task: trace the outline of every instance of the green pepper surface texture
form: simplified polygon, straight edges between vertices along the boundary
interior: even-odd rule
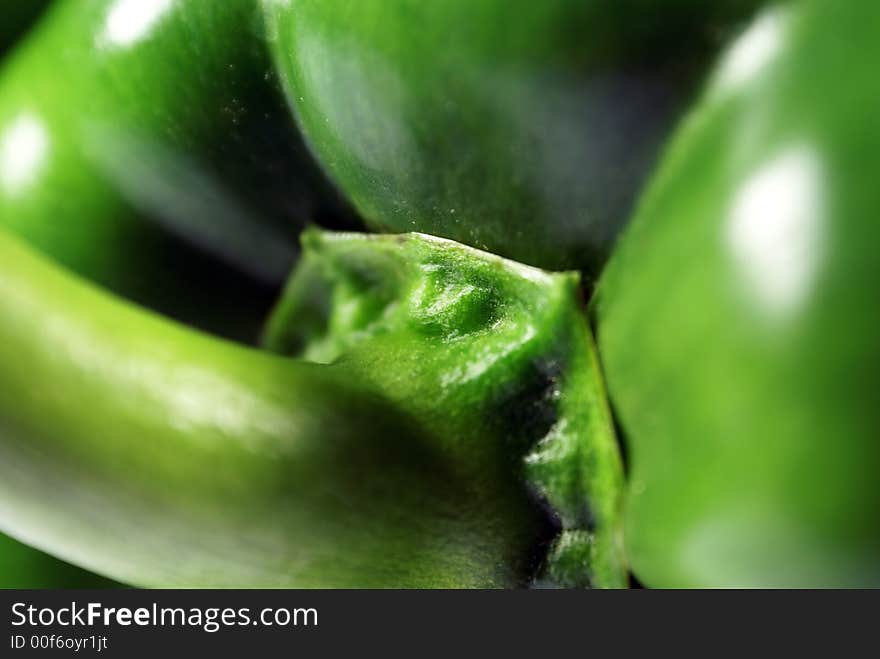
[[[880,10],[867,3],[804,0],[767,9],[722,56],[703,93],[665,150],[626,230],[610,250],[665,136],[701,79],[716,47],[759,2],[522,2],[512,22],[509,3],[411,0],[98,1],[58,3],[0,71],[0,532],[117,581],[138,586],[407,587],[626,586],[628,568],[645,586],[880,586],[880,442],[877,225],[880,131],[868,123],[880,111],[880,82],[869,62],[879,49]],[[374,235],[304,231],[296,267],[264,328],[260,350],[202,334],[115,296],[115,292],[226,336],[243,337],[236,325],[266,309],[265,284],[278,283],[298,253],[291,239],[305,217],[330,221],[347,213],[331,187],[311,166],[275,82],[269,50],[291,109],[322,166],[373,228],[436,234]],[[596,276],[611,251],[586,314],[579,274],[531,267],[575,268]],[[616,421],[628,462],[626,480],[614,430]]]
[[[186,288],[193,264],[180,271],[181,237],[206,246],[261,279],[271,280],[293,252],[282,234],[261,233],[259,218],[236,218],[218,229],[199,224],[235,210],[224,193],[230,177],[215,185],[200,167],[219,152],[244,174],[261,163],[235,160],[251,146],[235,127],[262,108],[260,93],[239,88],[243,84],[271,85],[272,77],[242,55],[261,63],[250,3],[238,2],[215,7],[196,1],[138,4],[120,0],[109,3],[62,3],[5,66],[0,84],[0,109],[6,108],[3,220],[7,227],[62,263],[109,288],[168,313],[182,307],[185,320],[217,314],[208,329],[228,334],[237,313],[235,284],[207,269],[195,278],[196,307]],[[382,336],[362,344],[363,328],[353,328],[358,349],[344,361],[355,394],[315,385],[314,397],[339,414],[340,438],[352,435],[365,424],[343,420],[362,387],[376,398],[387,398],[422,425],[416,435],[432,435],[454,415],[445,441],[459,447],[470,478],[505,491],[519,513],[493,512],[493,498],[464,483],[471,506],[489,503],[479,517],[449,503],[444,515],[459,514],[464,525],[506,525],[502,545],[485,553],[486,562],[449,557],[456,567],[383,569],[359,584],[412,585],[512,585],[533,579],[564,585],[620,586],[626,583],[618,515],[622,475],[588,329],[578,309],[576,276],[547,276],[449,244],[437,245],[425,239],[362,243],[353,237],[325,243],[335,247],[305,261],[266,337],[269,348],[295,354],[288,338],[310,319],[288,316],[301,303],[295,294],[325,258],[346,273],[333,291],[354,282],[360,252],[380,251],[388,264],[377,292],[362,286],[360,306],[403,304],[381,292],[395,289],[408,300],[421,299],[416,321],[404,313],[371,328]],[[33,408],[7,400],[7,468],[31,464],[42,476],[33,483],[9,476],[7,495],[36,496],[29,515],[19,503],[5,528],[17,537],[114,578],[141,585],[359,585],[353,571],[328,569],[332,561],[369,564],[381,548],[319,527],[306,533],[305,517],[320,518],[323,504],[299,500],[300,517],[287,523],[274,547],[287,563],[249,574],[247,564],[264,562],[271,548],[214,558],[192,537],[226,531],[238,542],[250,532],[234,525],[254,516],[259,497],[236,497],[243,511],[207,521],[172,515],[143,552],[129,552],[122,521],[134,525],[159,489],[173,487],[154,463],[158,447],[146,458],[130,444],[110,445],[118,434],[152,438],[174,455],[170,437],[197,442],[198,425],[170,418],[193,432],[164,428],[177,406],[152,408],[157,430],[146,427],[146,411],[125,431],[111,411],[115,400],[122,418],[145,401],[119,401],[138,340],[165,346],[184,371],[191,348],[182,331],[152,336],[149,322],[141,335],[117,314],[76,336],[72,307],[60,305],[51,317],[67,328],[44,346],[65,346],[41,379],[22,365],[32,350],[12,340],[5,351],[12,396],[32,398]],[[69,528],[91,502],[111,499],[101,471],[102,450],[121,466],[134,466],[155,484],[71,534]],[[222,388],[223,368],[215,380],[176,387],[165,363],[149,354],[141,391],[166,387],[169,400],[192,398],[198,385]],[[324,531],[323,547],[363,547],[353,558],[335,555],[316,569],[291,543],[308,543]],[[395,340],[413,352],[405,363],[423,367],[416,373],[399,370],[377,379],[370,374],[377,361],[392,354]],[[282,442],[308,443],[335,429],[296,428],[304,401],[284,419],[291,427],[277,430]],[[37,483],[53,482],[70,494],[54,515],[40,499]],[[466,544],[467,532],[439,523],[432,543]],[[23,458],[16,453],[30,432],[56,444]],[[156,564],[176,548],[196,556],[177,571]],[[229,407],[220,390],[206,395],[204,409]],[[72,344],[102,346],[91,358],[73,355]],[[376,479],[398,468],[391,448],[386,467],[375,466]],[[301,384],[321,370],[290,366]],[[304,459],[296,467],[327,480],[322,470]],[[99,528],[106,528],[111,539],[94,555]],[[84,442],[80,463],[66,452],[76,440]],[[592,510],[582,500],[591,490],[604,492]],[[378,403],[370,414],[392,417],[398,412]],[[507,279],[530,289],[527,305]],[[486,551],[489,543],[471,535],[473,552]],[[430,263],[406,262],[403,254],[431,256]],[[231,418],[260,414],[260,409],[227,411]],[[222,106],[235,93],[243,94],[240,108]],[[10,257],[3,266],[14,283],[16,260]],[[35,322],[53,306],[45,303],[40,313],[19,315]],[[387,490],[401,493],[406,486],[389,477]],[[181,474],[196,469],[177,453]],[[195,71],[175,69],[171,64],[188,63],[192,54]],[[90,431],[105,439],[90,445],[82,436]],[[245,441],[259,441],[259,431],[244,429]],[[101,316],[100,310],[85,303],[88,318]],[[379,425],[375,433],[410,434]],[[288,162],[279,164],[282,175],[295,176]],[[500,331],[515,306],[519,318]],[[426,521],[408,532],[424,537]],[[295,386],[282,399],[301,399]],[[588,430],[600,441],[583,445]],[[223,484],[215,508],[225,505]],[[144,88],[157,93],[143,104]],[[229,571],[233,558],[247,565]],[[189,490],[175,483],[184,502]],[[311,481],[290,487],[302,493]]]
[[[331,290],[329,324],[310,323],[311,359],[332,364],[310,363],[247,348],[189,330],[116,299],[60,271],[6,235],[0,236],[0,293],[4,301],[0,333],[0,524],[6,533],[124,583],[145,586],[507,587],[528,584],[538,571],[554,582],[625,585],[618,525],[621,472],[586,322],[577,298],[577,275],[546,273],[437,239],[417,237],[311,239],[314,251],[273,320],[269,341],[279,351],[290,351],[297,333],[284,330],[291,305]],[[588,525],[581,521],[583,492],[602,492]],[[376,369],[376,361],[391,359],[410,372]],[[360,309],[345,301],[352,286],[361,286]],[[542,500],[556,505],[558,519],[548,518]],[[561,527],[565,543],[547,548]],[[583,444],[587,427],[598,442]],[[547,303],[540,315],[533,312],[538,299]],[[370,314],[386,305],[395,313]],[[546,570],[539,564],[551,552]]]
[[[705,72],[725,34],[750,15],[755,1],[551,0],[512,3],[507,0],[265,0],[268,27],[280,75],[311,147],[369,224],[377,230],[420,231],[450,238],[540,267],[598,270],[654,161],[658,147]]]
[[[880,54],[880,4],[806,1],[767,13],[726,54],[705,96],[674,141],[599,284],[594,310],[601,355],[614,407],[631,451],[626,520],[626,545],[635,573],[650,586],[880,586],[880,434],[880,305],[880,223],[880,191],[876,179],[880,166],[880,81],[873,63]]]
[[[562,586],[623,587],[627,581],[620,526],[622,468],[591,335],[579,301],[578,276],[573,273],[551,274],[437,238],[420,235],[376,236],[311,232],[304,234],[304,255],[267,327],[264,345],[275,351],[322,363],[338,363],[350,376],[442,432],[474,462],[514,470],[549,511],[556,530],[535,575],[540,583]]]
[[[307,220],[345,221],[344,206],[308,156],[276,82],[267,49],[259,5],[255,0],[95,0],[59,0],[3,63],[0,72],[0,225],[18,234],[66,266],[116,292],[181,319],[236,338],[253,339],[272,298],[272,285],[282,282],[295,258],[296,235]]]

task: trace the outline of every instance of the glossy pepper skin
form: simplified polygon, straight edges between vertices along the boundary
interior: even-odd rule
[[[600,352],[618,419],[630,446],[631,468],[626,516],[626,547],[636,575],[648,586],[880,586],[880,408],[877,397],[880,386],[880,264],[875,246],[880,242],[880,191],[875,180],[880,167],[880,80],[872,63],[880,56],[880,5],[810,0],[765,14],[727,53],[706,94],[675,139],[598,287],[595,311]]]
[[[0,533],[0,588],[86,588],[111,584],[98,577],[38,551]],[[6,0],[0,8],[0,54],[4,54],[33,24],[49,3],[44,0]]]
[[[308,158],[272,72],[256,1],[168,0],[59,0],[0,67],[0,226],[13,231],[72,270],[130,298],[168,314],[238,338],[253,338],[256,323],[271,302],[271,285],[282,282],[294,259],[295,237],[304,222],[345,216],[335,194]],[[228,306],[238,309],[234,318],[225,311]]]
[[[722,38],[759,3],[750,0],[717,2],[625,0],[550,0],[512,4],[507,0],[265,0],[268,27],[279,72],[308,141],[328,171],[375,230],[419,231],[450,238],[533,265],[555,269],[576,268],[598,271],[671,125],[699,82]]]
[[[535,495],[545,495],[557,508],[559,526],[579,541],[560,548],[547,578],[565,579],[588,567],[591,583],[614,586],[623,576],[619,547],[619,464],[586,323],[575,295],[577,275],[547,273],[431,237],[325,238],[338,278],[329,280],[343,303],[347,285],[382,278],[401,306],[374,335],[358,324],[382,296],[357,297],[366,307],[342,303],[334,312],[335,329],[316,364],[239,346],[186,329],[114,298],[61,271],[8,235],[0,232],[0,382],[0,523],[3,531],[72,562],[131,585],[176,587],[508,587],[530,584],[547,543],[557,532]],[[602,492],[589,525],[580,525],[582,492]],[[379,358],[413,369],[410,380],[373,368]],[[601,439],[581,446],[585,427]],[[289,328],[275,337],[279,347],[292,336]],[[358,270],[358,264],[384,263],[384,268]],[[524,471],[538,492],[528,493]],[[549,303],[536,314],[535,298]],[[554,369],[571,364],[574,376]]]

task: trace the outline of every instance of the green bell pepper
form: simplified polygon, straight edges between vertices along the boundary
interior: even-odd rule
[[[0,225],[18,234],[66,266],[112,290],[165,313],[236,338],[253,339],[261,319],[294,260],[295,237],[306,220],[345,218],[344,206],[311,162],[273,76],[257,0],[155,0],[147,3],[139,0],[59,0],[0,69]],[[225,304],[239,310],[233,318],[226,311]]]
[[[437,238],[418,235],[377,236],[305,233],[303,257],[267,327],[265,345],[275,351],[322,363],[339,362],[351,378],[439,429],[472,457],[475,451],[491,451],[476,464],[507,465],[525,455],[523,477],[548,507],[559,529],[539,579],[562,586],[620,587],[627,584],[620,525],[621,464],[590,333],[579,302],[578,276],[571,272],[553,275]],[[491,471],[482,470],[481,478],[496,478]]]
[[[589,580],[592,585],[620,585],[627,578],[621,561],[618,512],[620,469],[587,327],[577,299],[577,275],[545,273],[436,239],[309,236],[315,249],[291,290],[333,291],[328,334],[319,340],[319,315],[301,322],[311,327],[310,356],[333,364],[319,365],[244,348],[188,330],[114,299],[56,269],[12,239],[1,234],[0,393],[0,528],[56,555],[123,582],[143,586],[399,586],[511,586],[530,582],[544,553],[551,554],[542,578]],[[300,320],[285,317],[299,298],[291,294],[278,309],[268,342],[287,351]],[[583,506],[584,489],[602,503],[588,511]],[[333,275],[322,284],[314,269],[323,262]],[[383,372],[385,362],[392,356],[400,365]],[[558,506],[549,518],[542,501]],[[560,532],[567,541],[546,546]],[[352,286],[366,294],[351,298]]]
[[[678,130],[603,273],[589,308],[599,344],[596,354],[576,272],[549,272],[503,258],[597,274],[665,135],[696,86],[718,42],[759,2],[549,2],[525,4],[512,22],[509,3],[399,0],[180,0],[60,2],[0,72],[0,531],[125,584],[144,586],[399,587],[626,586],[628,567],[647,586],[880,586],[880,442],[880,352],[875,174],[880,168],[880,131],[870,124],[880,93],[870,56],[879,50],[880,10],[863,3],[806,0],[768,9],[724,55],[695,109]],[[227,336],[243,336],[240,318],[252,323],[293,258],[290,215],[345,216],[343,201],[310,165],[273,78],[265,35],[289,102],[322,164],[375,229],[424,230],[494,250],[499,256],[424,234],[370,236],[307,230],[299,262],[265,328],[261,351],[210,337],[138,308],[55,266],[18,238],[111,290]],[[0,563],[39,561],[47,580],[61,564],[0,536]],[[626,482],[613,426],[617,420],[629,462]]]
[[[759,2],[750,0],[656,2],[652,0],[549,0],[511,4],[508,0],[264,0],[269,33],[281,79],[311,147],[369,224],[379,231],[427,231],[541,267],[598,270],[617,234],[668,130],[700,81],[725,32],[739,24]]]
[[[631,465],[626,510],[626,546],[635,574],[649,586],[880,586],[880,440],[880,332],[880,262],[875,251],[880,238],[880,191],[875,180],[880,167],[880,131],[874,120],[880,110],[880,82],[872,56],[880,54],[880,4],[807,0],[764,14],[725,56],[704,98],[677,135],[599,284],[594,308],[599,346],[611,397],[630,450]]]

